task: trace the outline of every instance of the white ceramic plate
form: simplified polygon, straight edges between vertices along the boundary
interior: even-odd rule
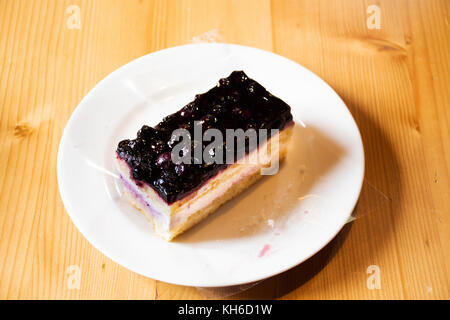
[[[347,221],[358,199],[364,175],[364,156],[361,138],[355,122],[342,100],[324,81],[303,67],[281,56],[254,48],[225,44],[196,44],[171,48],[144,56],[116,70],[99,83],[79,104],[67,125],[60,143],[57,166],[59,189],[66,209],[78,229],[96,248],[116,262],[137,273],[159,280],[175,284],[205,287],[234,285],[256,281],[282,272],[302,262],[317,252],[333,238]],[[166,242],[153,234],[150,223],[121,197],[121,188],[115,177],[113,161],[115,147],[120,140],[133,137],[143,124],[155,125],[166,115],[176,111],[193,99],[195,94],[204,92],[216,84],[219,78],[227,76],[234,70],[242,70],[292,107],[292,113],[297,123],[288,156],[277,175],[266,177],[217,211],[201,223],[172,242]]]

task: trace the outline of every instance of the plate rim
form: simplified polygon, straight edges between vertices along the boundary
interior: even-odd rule
[[[354,117],[343,100],[339,95],[328,83],[306,67],[290,59],[270,51],[238,44],[226,43],[194,43],[175,46],[149,53],[128,62],[114,70],[98,81],[80,101],[71,114],[69,119],[66,124],[60,139],[57,156],[57,182],[60,196],[66,212],[77,229],[90,244],[104,255],[113,261],[129,270],[145,277],[164,282],[179,285],[201,287],[219,287],[239,285],[260,281],[282,273],[295,267],[304,262],[316,254],[332,241],[345,225],[352,214],[357,204],[361,193],[365,175],[365,155],[363,142],[360,131]],[[70,129],[78,114],[82,112],[85,108],[85,102],[96,92],[97,88],[110,79],[113,81],[115,76],[128,67],[133,64],[137,64],[151,55],[160,55],[170,51],[194,46],[199,47],[233,47],[242,48],[246,50],[255,50],[265,54],[273,55],[299,67],[324,84],[340,101],[346,112],[350,117],[356,133],[357,133],[358,143],[361,153],[361,164],[362,170],[359,179],[358,187],[354,197],[351,209],[335,232],[331,233],[328,239],[312,250],[310,254],[306,255],[300,260],[294,263],[288,264],[274,272],[267,272],[267,274],[250,277],[244,281],[238,281],[232,282],[217,278],[215,283],[208,282],[207,284],[189,280],[185,281],[172,281],[169,279],[159,277],[159,275],[151,276],[135,270],[128,262],[124,262],[109,250],[106,250],[94,242],[89,234],[81,225],[75,214],[70,212],[76,209],[71,208],[70,201],[67,200],[66,190],[63,188],[64,184],[62,180],[61,171],[64,166],[62,162],[62,154],[67,136]]]

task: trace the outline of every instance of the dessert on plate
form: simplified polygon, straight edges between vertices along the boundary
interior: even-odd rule
[[[167,240],[171,240],[203,219],[219,207],[262,177],[261,170],[272,166],[274,161],[281,160],[285,157],[294,122],[288,105],[280,99],[269,93],[263,86],[251,79],[242,71],[233,71],[229,77],[220,79],[217,85],[205,93],[196,95],[195,100],[189,103],[177,112],[166,117],[156,127],[144,126],[138,131],[136,139],[120,141],[116,151],[116,162],[120,179],[124,187],[124,192],[131,204],[141,211],[153,224],[155,232]],[[206,140],[202,134],[198,140],[199,127],[202,133],[214,128],[216,134],[221,133],[224,138],[214,148],[208,147],[214,139]],[[184,129],[190,138],[179,149],[182,138],[173,134],[176,129]],[[243,139],[236,138],[228,139],[229,133],[239,132],[251,133]],[[176,154],[183,158],[176,160]],[[205,160],[205,154],[212,156]]]

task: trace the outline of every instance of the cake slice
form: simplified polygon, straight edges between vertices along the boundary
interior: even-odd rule
[[[171,240],[200,221],[219,207],[262,177],[261,170],[284,158],[294,124],[289,105],[271,94],[255,81],[247,77],[243,71],[235,71],[227,78],[220,79],[217,85],[205,93],[196,95],[195,100],[177,112],[166,117],[155,127],[144,126],[138,131],[136,139],[120,141],[116,151],[116,161],[120,179],[124,187],[124,192],[131,204],[141,211],[153,224],[155,232],[167,240]],[[205,141],[203,133],[216,128],[216,134],[221,133],[224,138],[216,144],[216,148],[209,147],[212,141]],[[174,151],[180,149],[179,141],[173,132],[178,129],[182,129],[192,138],[184,143],[181,153]],[[230,132],[239,132],[248,133],[242,140],[228,139]],[[184,157],[176,160],[177,154]],[[200,140],[198,133],[199,127],[201,131]],[[213,156],[205,159],[205,154]],[[219,153],[219,144],[223,151]]]

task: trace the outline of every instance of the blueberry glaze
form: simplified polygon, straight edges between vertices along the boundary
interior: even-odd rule
[[[263,86],[251,79],[242,71],[235,71],[227,78],[220,79],[217,86],[202,94],[196,95],[195,100],[189,103],[176,113],[167,116],[155,127],[144,126],[137,132],[137,138],[130,140],[124,140],[119,143],[116,151],[118,157],[126,161],[131,170],[131,176],[138,185],[148,184],[169,204],[179,200],[201,187],[209,179],[228,166],[225,162],[221,164],[211,163],[194,164],[194,152],[191,148],[192,164],[174,164],[171,160],[172,147],[177,143],[171,140],[172,132],[179,127],[189,130],[193,145],[199,142],[194,141],[194,121],[201,121],[203,133],[210,128],[215,128],[221,131],[225,140],[225,129],[240,129],[246,130],[250,128],[259,129],[283,129],[286,124],[292,121],[291,109],[285,102],[269,93]],[[212,142],[204,141],[202,145],[203,149]],[[251,151],[246,143],[245,154]],[[238,150],[234,150],[236,159]]]

